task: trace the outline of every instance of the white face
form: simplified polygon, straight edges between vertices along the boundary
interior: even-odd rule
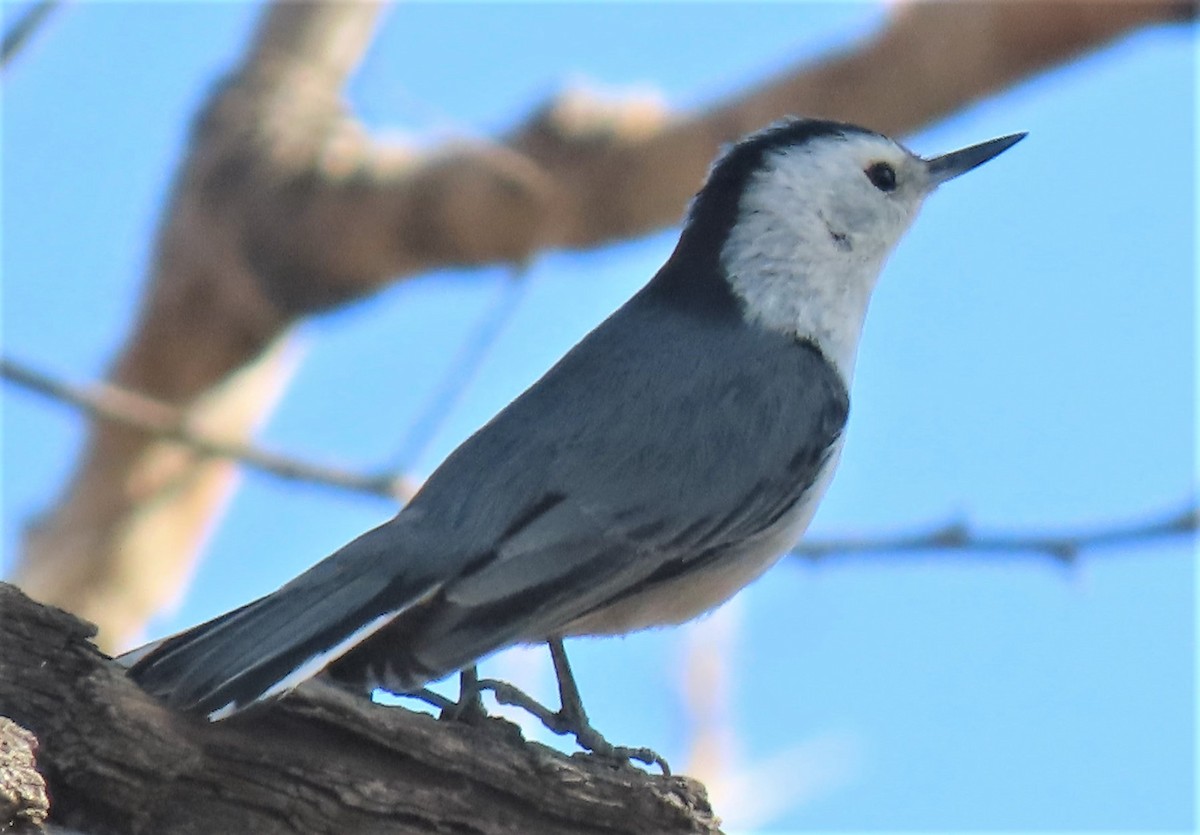
[[[742,195],[738,219],[721,253],[733,289],[744,299],[748,315],[764,326],[814,340],[849,383],[862,324],[871,292],[887,257],[912,222],[932,185],[926,163],[886,137],[851,133],[845,137],[824,137],[767,153],[764,167],[754,175]]]

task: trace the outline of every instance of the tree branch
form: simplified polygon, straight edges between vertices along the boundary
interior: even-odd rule
[[[1200,528],[1200,507],[1193,502],[1184,509],[1129,523],[1107,525],[1066,533],[1004,532],[978,532],[968,521],[955,521],[910,535],[889,536],[837,537],[825,539],[805,539],[791,552],[791,556],[816,560],[831,556],[864,553],[936,552],[941,551],[994,553],[1029,553],[1048,556],[1065,563],[1075,560],[1082,552],[1103,547],[1146,543],[1157,540],[1195,534]]]
[[[355,473],[264,451],[245,445],[222,443],[188,431],[180,423],[182,413],[162,403],[108,384],[88,389],[76,387],[0,357],[0,376],[46,397],[104,419],[121,423],[190,447],[201,454],[228,458],[284,479],[304,481],[357,494],[407,501],[419,486],[399,477]],[[1033,553],[1069,563],[1083,551],[1099,548],[1141,543],[1193,534],[1200,530],[1200,506],[1193,501],[1180,511],[1175,511],[1128,523],[1104,525],[1065,533],[1027,532],[980,532],[967,520],[953,521],[911,534],[806,538],[792,550],[791,556],[813,560],[848,554],[927,552]],[[424,423],[435,423],[441,409],[432,411]],[[450,395],[439,392],[435,406]],[[467,356],[461,364],[474,366],[474,360]]]
[[[699,113],[672,116],[641,104],[611,105],[577,94],[553,102],[499,141],[447,146],[430,153],[376,142],[342,106],[341,89],[372,37],[378,14],[375,4],[330,2],[271,4],[242,64],[220,85],[199,116],[161,228],[142,314],[110,374],[115,384],[190,411],[189,425],[205,425],[206,433],[241,443],[270,409],[285,380],[284,350],[289,328],[299,318],[369,295],[389,282],[437,267],[523,261],[544,248],[594,246],[675,223],[720,144],[788,113],[844,118],[892,133],[905,133],[996,90],[1140,27],[1194,17],[1194,4],[1171,0],[1124,3],[1049,2],[1034,4],[931,2],[900,5],[877,35],[829,57],[798,67]],[[223,462],[106,421],[95,423],[78,471],[57,505],[27,532],[16,579],[34,596],[66,606],[101,625],[104,646],[122,645],[183,584],[203,536],[232,489],[232,468]]]
[[[33,37],[45,24],[50,18],[53,12],[57,11],[61,4],[59,0],[39,0],[27,8],[23,13],[4,34],[0,49],[0,67],[6,70],[19,52],[31,42]]]
[[[305,482],[378,497],[405,503],[415,492],[415,486],[403,476],[361,474],[263,450],[246,444],[220,441],[188,428],[186,412],[143,395],[109,384],[99,384],[86,388],[75,386],[12,360],[0,356],[0,377],[57,402],[72,406],[90,417],[111,421],[143,432],[158,439],[173,441],[189,448],[201,456],[228,459],[286,480]]]
[[[38,831],[48,814],[50,806],[44,778],[36,769],[35,753],[37,741],[34,735],[0,714],[0,832],[30,833]]]
[[[48,779],[52,820],[95,835],[235,832],[272,833],[413,833],[418,832],[505,833],[714,833],[719,831],[701,785],[686,777],[662,777],[628,766],[616,768],[583,755],[569,757],[539,744],[523,741],[515,725],[493,718],[478,726],[447,722],[400,708],[379,706],[329,686],[307,687],[269,706],[213,724],[168,711],[141,691],[87,640],[95,630],[66,613],[34,603],[14,587],[0,583],[0,713],[37,735],[39,766]]]

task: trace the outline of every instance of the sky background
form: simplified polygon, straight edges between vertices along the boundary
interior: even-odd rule
[[[701,770],[729,830],[1187,830],[1195,826],[1195,541],[1183,539],[1087,552],[1070,568],[1032,555],[916,554],[786,561],[716,614],[684,628],[568,644],[593,723],[616,743],[653,746],[683,772],[692,764],[696,706],[687,698],[686,676],[708,663],[727,674],[707,731],[721,743],[722,768]],[[908,531],[959,518],[995,531],[1071,530],[1150,517],[1182,507],[1195,492],[1195,29],[1147,31],[977,104],[904,141],[929,155],[1023,129],[1031,134],[1020,146],[935,194],[889,264],[873,300],[855,377],[848,438],[839,473],[812,526],[813,535]],[[194,111],[245,44],[259,8],[248,4],[83,3],[67,5],[3,78],[3,352],[79,382],[100,377],[132,321],[156,223]],[[412,5],[392,8],[347,97],[368,127],[419,142],[498,133],[568,83],[657,91],[672,108],[695,107],[871,31],[886,11],[868,4]],[[409,430],[472,329],[507,291],[504,267],[423,276],[300,328],[306,359],[260,442],[272,449],[365,471],[397,461]],[[546,253],[531,266],[513,315],[414,468],[422,475],[648,279],[672,249],[676,229],[587,253]],[[386,503],[248,473],[184,600],[151,626],[152,636],[180,629],[265,593],[395,510]],[[3,567],[11,567],[24,522],[54,499],[73,465],[83,433],[78,416],[6,385],[3,389]],[[544,651],[520,649],[490,659],[485,669],[552,700],[553,680]],[[25,5],[4,4],[6,26]]]

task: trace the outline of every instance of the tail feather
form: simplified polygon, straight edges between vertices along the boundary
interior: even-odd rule
[[[176,709],[205,714],[215,722],[253,703],[286,693],[391,623],[433,593],[437,588],[408,588],[381,565],[381,548],[389,543],[387,532],[379,528],[361,537],[277,591],[215,619],[133,651],[119,658],[141,687]]]
[[[256,604],[252,603],[226,613],[214,619],[182,631],[147,643],[121,654],[114,659],[130,671],[130,675],[138,676],[136,672],[143,667],[143,661],[153,661],[160,663],[176,649],[199,636]]]

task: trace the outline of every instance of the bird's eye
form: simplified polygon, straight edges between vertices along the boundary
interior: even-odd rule
[[[886,192],[892,192],[896,187],[896,173],[892,166],[885,162],[878,162],[871,165],[865,172],[870,181],[881,191]]]

